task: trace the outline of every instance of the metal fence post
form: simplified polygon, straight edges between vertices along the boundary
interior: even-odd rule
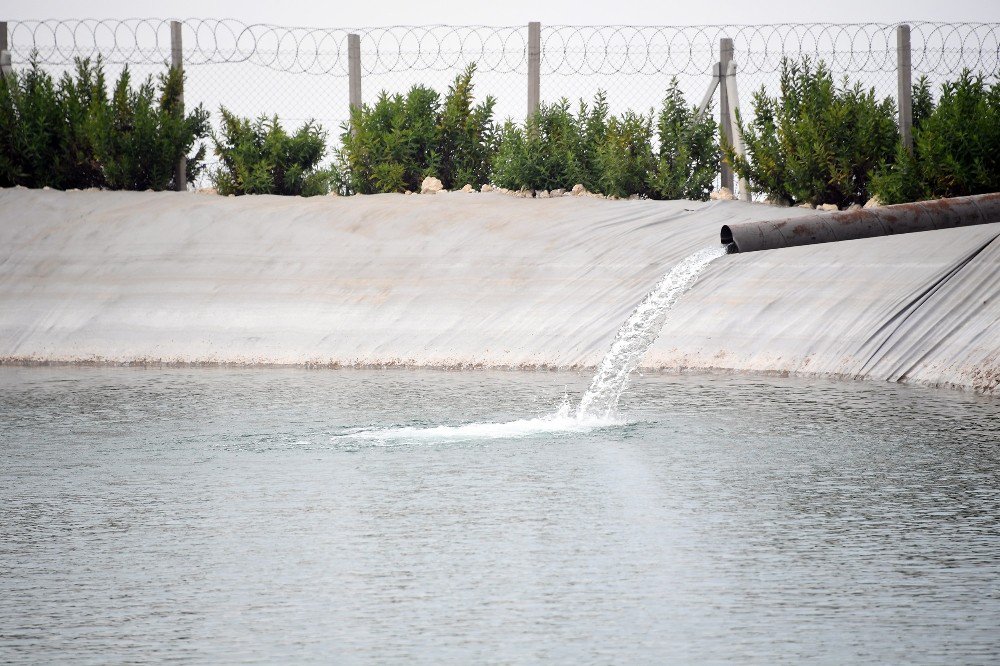
[[[183,71],[182,24],[178,21],[170,21],[171,49],[171,67],[180,71],[182,79],[179,97],[180,114],[184,113]],[[187,183],[186,155],[181,154],[175,169],[174,182],[176,191],[187,191]]]
[[[897,27],[897,63],[898,97],[899,130],[902,143],[907,150],[912,152],[913,147],[912,134],[912,81],[910,25],[900,23]]]
[[[528,69],[527,116],[530,117],[538,111],[540,103],[540,61],[541,53],[540,30],[540,22],[528,22]]]
[[[0,21],[0,76],[5,76],[12,73],[11,55],[9,50],[8,39],[8,26],[6,21]]]
[[[734,48],[732,38],[720,38],[720,125],[722,137],[730,146],[734,143],[729,119],[731,116],[730,112],[728,92],[725,79],[728,71],[729,63],[733,60]],[[732,168],[724,159],[721,166],[721,187],[726,187],[732,192],[734,188],[734,180]]]
[[[347,38],[348,56],[349,90],[349,103],[351,113],[355,109],[360,109],[362,105],[361,76],[361,66],[360,35],[356,34],[348,34]]]

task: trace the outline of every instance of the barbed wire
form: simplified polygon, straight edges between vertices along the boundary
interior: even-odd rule
[[[680,26],[542,26],[542,74],[565,76],[609,75],[704,74],[717,59],[719,39],[731,37],[742,73],[755,74],[775,72],[783,56],[821,58],[835,71],[846,73],[874,73],[892,71],[896,65],[895,24],[808,24]],[[247,63],[280,72],[347,77],[348,71],[346,43],[348,33],[361,35],[363,74],[378,75],[425,71],[451,71],[475,62],[480,70],[503,74],[524,74],[527,70],[527,26],[398,26],[359,28],[307,28],[244,23],[234,19],[189,19],[182,21],[185,65]],[[35,51],[41,64],[68,66],[77,58],[101,58],[109,64],[160,65],[170,58],[169,19],[140,18],[121,20],[29,20],[9,23],[11,50],[22,63]],[[936,75],[953,74],[965,67],[995,76],[1000,65],[1000,24],[911,22],[912,65],[915,72]]]

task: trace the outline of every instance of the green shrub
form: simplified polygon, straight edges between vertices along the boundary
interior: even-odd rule
[[[474,94],[473,77],[476,66],[470,65],[455,80],[442,102],[439,94],[428,87],[416,85],[405,95],[381,93],[375,104],[352,110],[351,122],[343,127],[342,146],[338,153],[338,167],[341,191],[368,194],[384,192],[418,191],[425,176],[437,176],[446,189],[460,188],[466,184],[478,186],[488,182],[491,158],[496,146],[496,129],[492,119],[495,101],[491,96],[478,105],[473,105]]]
[[[652,149],[652,116],[627,111],[620,117],[612,117],[607,124],[607,130],[597,149],[597,191],[609,196],[618,197],[627,197],[631,195],[649,196],[649,177],[655,172],[656,164]]]
[[[1000,191],[1000,85],[985,86],[982,74],[974,76],[966,68],[956,81],[943,83],[938,104],[933,103],[927,80],[923,77],[913,88],[913,150],[912,154],[899,143],[894,162],[883,166],[873,180],[873,189],[881,201],[888,204],[944,197],[960,196]]]
[[[508,121],[503,128],[493,166],[493,180],[498,186],[517,190],[570,188],[579,182],[589,190],[617,197],[637,195],[653,198],[684,198],[705,199],[711,191],[722,153],[715,139],[717,125],[709,116],[695,124],[696,109],[687,107],[675,78],[671,83],[656,122],[658,149],[653,148],[653,113],[641,114],[629,111],[620,116],[610,117],[604,92],[599,92],[590,108],[581,101],[577,115],[571,113],[566,98],[553,105],[542,105],[523,127]]]
[[[599,149],[608,132],[608,107],[603,93],[598,93],[591,108],[581,101],[578,112],[575,116],[570,112],[568,99],[549,105],[542,104],[538,111],[529,118],[523,127],[508,120],[501,131],[497,151],[493,161],[492,180],[497,186],[514,190],[529,189],[569,189],[579,182],[589,189],[596,189],[598,180]]]
[[[718,125],[708,113],[696,124],[697,107],[688,106],[675,78],[671,82],[657,119],[658,151],[655,170],[650,179],[651,197],[666,199],[707,200],[712,190],[721,163],[721,150],[717,139]]]
[[[151,77],[134,90],[130,85],[130,74],[126,66],[116,85],[109,105],[98,105],[94,112],[94,136],[97,157],[102,166],[107,187],[114,189],[141,190],[151,189],[156,190],[173,189],[177,163],[182,156],[187,156],[186,182],[191,183],[204,168],[205,146],[200,144],[194,155],[189,155],[197,140],[209,134],[208,113],[200,105],[185,117],[182,107],[183,73],[174,67],[159,77],[159,93],[154,86]]]
[[[419,191],[422,178],[436,173],[440,163],[435,147],[437,117],[440,106],[439,94],[429,88],[417,85],[412,87],[405,97],[399,94],[390,96],[383,91],[374,105],[353,109],[350,124],[343,127],[342,146],[338,154],[338,161],[344,184],[345,193],[373,194],[382,192]]]
[[[213,133],[214,149],[222,164],[209,175],[220,194],[271,194],[313,196],[329,192],[331,172],[317,168],[326,151],[326,134],[318,124],[308,121],[293,134],[288,134],[281,125],[277,116],[271,118],[263,117],[253,120],[237,116],[221,107],[222,123],[219,134]]]
[[[747,179],[753,191],[787,203],[831,203],[841,206],[865,202],[869,197],[869,178],[874,169],[892,158],[898,138],[895,120],[895,104],[890,97],[878,102],[873,89],[864,91],[859,83],[851,87],[845,79],[841,86],[835,86],[830,71],[821,60],[815,67],[807,57],[798,63],[783,59],[780,83],[780,98],[770,98],[762,87],[753,97],[754,120],[746,125],[738,118],[747,154],[746,160],[737,156],[731,146],[724,146],[725,153],[737,174]]]
[[[108,100],[101,61],[77,60],[74,73],[65,73],[56,84],[33,57],[29,68],[8,78],[0,78],[0,185],[48,186],[59,189],[105,187],[114,189],[159,190],[173,188],[174,166],[182,155],[187,155],[198,140],[207,135],[207,114],[200,106],[185,117],[179,102],[184,79],[180,71],[172,70],[160,77],[159,98],[150,77],[135,91],[130,86],[130,77],[126,67],[117,83],[112,98]],[[187,181],[191,182],[202,167],[203,147],[188,160]]]

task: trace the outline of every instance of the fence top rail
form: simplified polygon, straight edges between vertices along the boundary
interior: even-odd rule
[[[894,23],[802,23],[665,26],[617,25],[542,25],[542,75],[702,74],[710,71],[722,36],[733,39],[743,74],[773,72],[785,56],[823,59],[837,72],[882,72],[894,70],[896,53],[895,29],[903,23],[910,25],[914,70],[920,73],[951,74],[965,67],[995,75],[1000,69],[1000,23],[950,23],[915,21]],[[363,74],[453,70],[475,62],[483,72],[524,74],[527,69],[527,26],[443,25],[315,28],[243,23],[235,19],[182,19],[185,65],[249,63],[282,72],[348,76],[346,34],[355,33],[361,36]],[[9,47],[18,62],[26,62],[34,51],[40,64],[66,66],[78,58],[97,58],[111,64],[159,65],[170,59],[170,18],[134,18],[130,19],[37,19],[8,22]]]

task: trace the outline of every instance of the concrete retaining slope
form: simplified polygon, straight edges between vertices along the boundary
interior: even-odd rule
[[[219,197],[172,193],[59,192],[0,189],[0,358],[5,362],[110,362],[533,367],[585,367],[597,365],[621,322],[665,271],[692,251],[717,243],[721,224],[809,213],[734,202],[609,201],[578,197],[526,200],[496,194],[390,195],[343,198]],[[691,292],[682,298],[644,363],[647,368],[707,368],[756,372],[818,373],[969,388],[1000,393],[1000,223],[966,228],[726,256],[712,264]]]

